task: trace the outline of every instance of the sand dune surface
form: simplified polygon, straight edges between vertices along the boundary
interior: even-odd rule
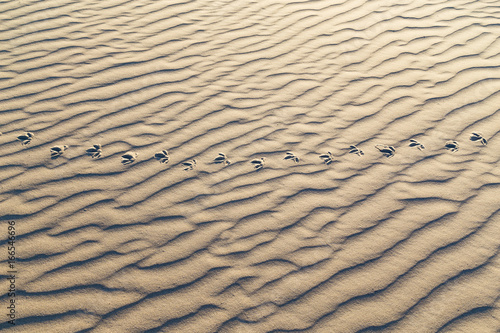
[[[337,1],[163,0],[107,1],[29,0],[0,2],[0,92],[0,196],[2,260],[2,332],[202,332],[241,333],[284,332],[437,332],[500,333],[500,6],[498,1]],[[8,224],[16,223],[15,325],[9,322]]]

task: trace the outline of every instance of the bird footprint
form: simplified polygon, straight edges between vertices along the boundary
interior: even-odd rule
[[[418,140],[410,139],[410,141],[409,146],[412,147],[416,147],[420,150],[423,151],[421,150],[425,149],[424,145],[417,141]]]
[[[456,141],[447,141],[445,145],[445,148],[454,152],[458,151],[459,147],[458,142]]]
[[[298,163],[299,162],[299,158],[292,152],[286,152],[286,156],[283,158],[286,160],[292,160],[296,163]]]
[[[160,163],[164,163],[165,164],[169,162],[169,156],[167,150],[162,150],[161,152],[157,152],[154,156],[154,158],[158,160]]]
[[[357,155],[360,156],[364,155],[364,152],[355,146],[356,145],[352,145],[351,144],[349,153],[352,153]]]
[[[219,153],[217,157],[214,158],[214,163],[218,164],[222,164],[229,165],[231,163],[228,159],[226,155],[223,153]]]
[[[34,136],[34,134],[30,132],[27,132],[23,135],[21,135],[17,137],[17,140],[21,141],[22,145],[26,145],[30,144]]]
[[[130,151],[122,155],[122,159],[121,163],[124,165],[130,164],[134,162],[137,158],[138,154],[135,152]]]
[[[332,163],[333,161],[333,156],[331,152],[329,151],[328,150],[327,154],[321,154],[319,157],[323,159],[325,163],[326,164],[328,165]]]
[[[92,158],[97,158],[101,157],[102,150],[100,144],[96,144],[92,147],[87,149],[86,151],[87,155],[92,156]]]
[[[259,159],[255,159],[250,162],[252,164],[253,164],[255,169],[259,170],[263,168],[265,159],[263,158]]]
[[[483,137],[481,133],[477,132],[473,132],[471,135],[470,140],[475,142],[476,141],[480,141],[483,145],[487,145],[487,140]]]
[[[64,152],[64,151],[69,147],[65,145],[63,146],[55,146],[51,148],[50,147],[51,158],[53,159],[57,158],[63,154]]]
[[[196,160],[194,159],[186,162],[183,162],[182,165],[185,166],[184,170],[193,170],[196,165]]]
[[[393,146],[381,145],[377,145],[375,146],[385,157],[389,158],[393,157],[395,153],[395,149]]]

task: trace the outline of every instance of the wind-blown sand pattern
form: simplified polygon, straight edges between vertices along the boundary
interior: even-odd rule
[[[184,1],[1,1],[0,5],[1,70],[0,209],[2,216],[2,269],[6,269],[6,221],[17,221],[17,325],[6,324],[7,282],[2,278],[2,330],[17,332],[494,332],[500,331],[500,110],[500,6],[498,1],[286,1],[214,0]],[[374,146],[391,145],[397,152],[390,158],[385,158]],[[85,150],[97,143],[103,146],[100,158],[90,158]],[[212,163],[219,151],[231,157],[230,166]],[[138,153],[134,162],[122,166],[121,156],[129,150]],[[69,146],[61,157],[50,159],[51,146]],[[168,149],[168,163],[158,163],[153,154]],[[489,145],[469,140],[472,132],[481,132]],[[452,152],[444,148],[446,141],[458,141],[460,150]],[[283,159],[288,150],[301,157],[297,164]],[[26,146],[16,138],[29,132],[35,135]],[[256,170],[249,161],[265,157],[265,166]],[[184,172],[182,163],[196,159],[196,167]],[[318,156],[328,151],[334,156],[328,165]],[[409,146],[410,138],[426,146],[424,151]],[[364,156],[349,153],[351,144],[363,150]]]

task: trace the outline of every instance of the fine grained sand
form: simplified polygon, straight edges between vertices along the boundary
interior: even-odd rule
[[[4,309],[1,329],[16,332],[452,332],[494,333],[500,331],[500,137],[500,6],[498,1],[403,1],[165,0],[103,1],[1,1],[0,100],[0,211],[2,215],[2,275],[6,270],[7,220],[17,221],[17,326],[8,325]],[[384,158],[374,145],[395,146],[396,155]],[[469,140],[470,133],[479,130],[489,141],[487,146]],[[102,144],[102,157],[91,158],[85,151],[94,144]],[[120,158],[127,150],[138,154],[136,160],[123,166]],[[50,147],[68,145],[63,155],[50,159]],[[152,155],[168,149],[169,163],[159,163]],[[29,131],[36,135],[26,146],[15,138]],[[457,140],[460,149],[454,153],[443,148],[447,140]],[[220,151],[228,156],[230,165],[212,163]],[[249,161],[265,157],[263,169],[255,170]],[[364,157],[347,153],[351,144],[365,151]],[[407,145],[412,138],[426,145],[423,151]],[[327,166],[319,156],[331,151],[334,161]],[[7,283],[4,278],[0,301],[5,310]],[[286,151],[293,151],[301,161],[283,160]],[[182,163],[194,159],[198,163],[185,171]]]

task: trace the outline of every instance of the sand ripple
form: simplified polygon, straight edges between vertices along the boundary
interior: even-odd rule
[[[496,332],[500,331],[500,155],[498,134],[500,130],[500,34],[498,2],[492,1],[298,1],[199,0],[195,1],[47,1],[0,2],[1,77],[0,202],[3,220],[15,220],[18,227],[18,322],[14,328],[2,321],[1,327],[16,332]],[[56,159],[50,159],[50,147],[67,145],[69,149]],[[92,159],[85,150],[98,143],[103,147],[99,158]],[[390,159],[383,157],[375,145],[396,147]],[[231,157],[231,165],[212,162],[221,151]],[[472,132],[481,132],[489,145],[468,140]],[[168,149],[168,163],[158,163],[153,154]],[[137,154],[133,162],[121,164],[121,156],[129,150]],[[28,146],[15,139],[26,132],[35,133]],[[443,149],[446,141],[458,141],[459,149],[453,152]],[[411,138],[425,145],[425,151],[408,146]],[[254,169],[250,160],[265,158],[264,166]],[[365,155],[348,153],[352,144],[362,149]],[[282,159],[289,151],[300,158],[293,162]],[[318,155],[329,152],[333,157],[327,165]],[[183,164],[196,159],[196,167]]]

